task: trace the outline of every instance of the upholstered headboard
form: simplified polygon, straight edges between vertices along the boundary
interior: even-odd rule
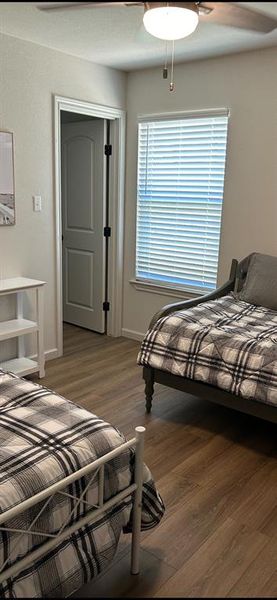
[[[251,258],[252,257],[254,253],[252,253],[246,257],[239,262],[237,266],[236,279],[235,288],[235,292],[239,292],[242,288],[246,279],[247,274]]]
[[[238,299],[242,300],[251,304],[264,307],[272,310],[277,311],[277,257],[275,256],[255,252],[239,263],[237,270],[236,286],[236,291],[238,291]]]

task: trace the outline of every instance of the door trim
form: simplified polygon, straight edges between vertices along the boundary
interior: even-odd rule
[[[62,293],[62,218],[61,195],[61,111],[72,112],[111,120],[111,143],[113,147],[113,160],[110,166],[110,202],[109,209],[112,234],[110,241],[108,264],[108,283],[110,307],[107,322],[107,335],[117,337],[121,335],[122,329],[123,270],[123,248],[124,214],[125,146],[126,112],[122,110],[69,98],[54,95],[54,133],[55,155],[55,185],[56,245],[56,292],[57,314],[57,339],[58,357],[63,355],[63,316]]]

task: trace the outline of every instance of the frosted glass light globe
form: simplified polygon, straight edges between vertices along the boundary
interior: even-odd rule
[[[151,8],[144,13],[143,21],[146,30],[155,37],[165,40],[176,40],[181,39],[191,34],[197,27],[199,18],[196,11],[190,9],[174,6],[166,6],[162,7],[155,7]]]

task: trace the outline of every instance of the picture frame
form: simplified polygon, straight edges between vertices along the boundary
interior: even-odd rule
[[[14,144],[13,133],[8,131],[0,131],[0,226],[15,225],[15,193],[14,170]]]

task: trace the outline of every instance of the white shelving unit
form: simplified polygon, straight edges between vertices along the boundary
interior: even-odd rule
[[[13,372],[18,375],[23,376],[32,373],[38,372],[40,378],[44,377],[45,373],[44,342],[43,327],[43,304],[44,288],[45,282],[21,277],[16,278],[0,280],[0,296],[14,294],[16,295],[16,319],[9,320],[0,322],[0,342],[6,340],[13,338],[18,338],[18,357],[10,360],[0,362],[0,369]],[[25,319],[23,313],[23,295],[26,290],[34,290],[36,294],[36,312],[37,320],[33,321]],[[24,336],[31,333],[37,333],[37,361],[25,356],[25,349]]]

